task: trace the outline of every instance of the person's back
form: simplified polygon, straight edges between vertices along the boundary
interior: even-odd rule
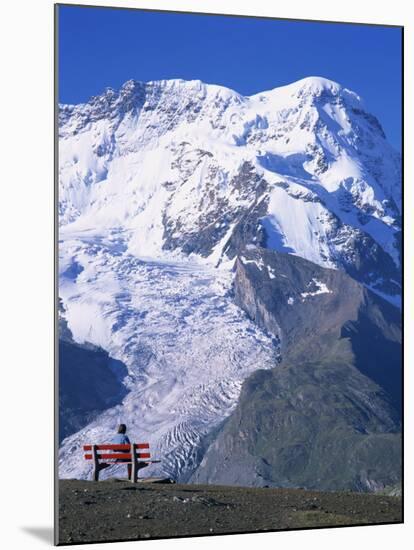
[[[128,437],[125,433],[118,433],[111,439],[111,443],[114,444],[130,444],[130,441]]]
[[[111,441],[112,444],[124,445],[126,444],[130,445],[130,441],[126,433],[126,424],[119,424],[117,432],[114,436]],[[131,479],[132,469],[131,465],[130,460],[120,458],[115,461],[118,462],[127,462],[128,478]],[[129,451],[120,451],[112,451],[115,453],[125,453]]]

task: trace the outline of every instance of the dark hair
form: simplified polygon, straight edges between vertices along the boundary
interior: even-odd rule
[[[124,424],[120,424],[118,427],[117,433],[121,434],[125,434],[126,432],[126,425]]]

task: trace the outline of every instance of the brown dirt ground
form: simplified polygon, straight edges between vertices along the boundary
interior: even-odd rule
[[[159,484],[139,483],[134,485],[127,481],[114,479],[100,482],[73,480],[60,480],[59,485],[59,545],[91,542],[142,539],[295,529],[301,528],[402,522],[402,507],[401,498],[370,494],[315,492],[297,489],[251,488],[205,485]]]

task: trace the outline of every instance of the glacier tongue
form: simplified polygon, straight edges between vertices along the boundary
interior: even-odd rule
[[[121,404],[106,411],[83,429],[65,439],[60,450],[59,475],[63,478],[86,478],[90,472],[90,467],[83,458],[82,444],[104,442],[111,438],[119,422],[126,422],[131,440],[150,442],[154,457],[162,457],[162,464],[151,466],[153,475],[184,476],[196,467],[203,438],[235,408],[243,380],[257,368],[275,367],[278,350],[271,339],[255,326],[233,302],[230,294],[231,276],[229,269],[221,270],[187,260],[162,260],[141,259],[129,254],[120,235],[85,232],[66,235],[60,246],[60,291],[69,327],[76,342],[90,342],[107,350],[111,356],[124,362],[130,371],[124,382],[130,391]],[[102,475],[113,475],[120,466],[105,470]]]

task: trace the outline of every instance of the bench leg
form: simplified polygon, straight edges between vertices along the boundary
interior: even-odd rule
[[[95,466],[93,472],[93,480],[95,481],[99,481],[99,466]]]
[[[132,466],[132,474],[131,479],[132,483],[137,483],[138,479],[138,468],[136,464],[134,468],[134,463]]]
[[[93,476],[93,480],[95,481],[99,481],[99,471],[100,471],[98,455],[96,447],[96,445],[93,445],[92,448],[94,464]]]
[[[136,448],[135,444],[131,444],[131,458],[132,462],[131,466],[132,466],[131,478],[130,478],[132,483],[137,483],[138,475],[138,464],[137,457]]]

